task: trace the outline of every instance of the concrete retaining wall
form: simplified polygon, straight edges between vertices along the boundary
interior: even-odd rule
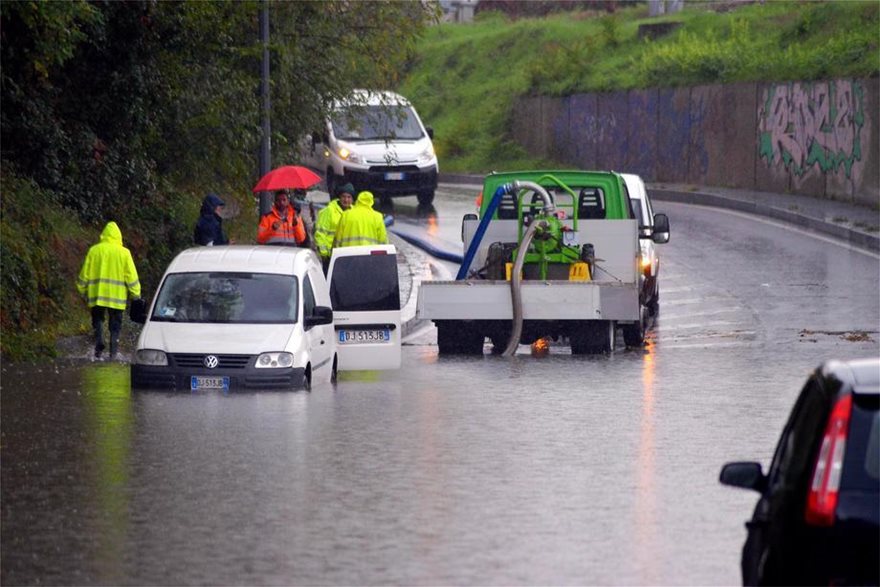
[[[762,191],[799,193],[880,207],[880,78],[870,79],[775,83],[752,83],[575,95],[559,98],[538,96],[523,98],[516,104],[513,137],[532,154],[580,168],[637,172],[648,181],[731,187]]]

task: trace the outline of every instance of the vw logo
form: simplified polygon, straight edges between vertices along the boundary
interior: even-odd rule
[[[217,367],[219,363],[219,359],[214,355],[209,355],[204,358],[203,364],[209,369],[212,369]]]

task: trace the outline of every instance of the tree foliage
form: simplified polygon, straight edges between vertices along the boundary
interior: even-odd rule
[[[423,29],[437,15],[435,6],[420,2],[351,2],[343,0],[316,2],[158,2],[147,0],[110,2],[36,2],[0,2],[0,80],[3,200],[2,351],[9,355],[14,331],[26,334],[41,324],[39,299],[24,303],[19,297],[46,296],[38,289],[17,287],[45,271],[63,275],[72,295],[78,259],[58,265],[59,253],[12,255],[13,251],[48,250],[56,246],[83,253],[89,242],[71,242],[48,225],[24,227],[20,216],[8,213],[10,203],[50,207],[91,230],[94,240],[106,220],[118,221],[146,284],[155,284],[169,258],[188,244],[200,197],[209,190],[245,194],[257,178],[256,156],[261,138],[260,67],[263,50],[259,35],[259,14],[266,5],[270,15],[271,94],[274,164],[289,163],[295,156],[296,138],[317,127],[329,104],[357,87],[393,88]],[[58,318],[50,312],[43,322]]]

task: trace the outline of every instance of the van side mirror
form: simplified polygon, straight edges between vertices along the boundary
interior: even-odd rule
[[[318,325],[332,324],[333,320],[333,312],[331,308],[326,306],[316,306],[310,316],[306,316],[304,320],[304,326],[306,330]]]
[[[465,228],[465,224],[469,221],[473,222],[479,220],[479,216],[474,213],[468,213],[463,216],[461,231],[461,238],[464,243]]]
[[[720,484],[741,488],[754,490],[762,493],[766,488],[767,484],[767,480],[762,471],[761,464],[756,462],[732,462],[724,465],[719,476]]]
[[[129,316],[132,322],[143,324],[146,322],[147,304],[142,298],[132,299],[129,308]]]
[[[433,127],[429,126],[426,126],[425,129],[429,138],[433,140],[434,136],[434,132]]]
[[[652,240],[658,244],[663,244],[668,242],[670,237],[670,229],[669,220],[666,214],[660,213],[654,215],[654,226]]]

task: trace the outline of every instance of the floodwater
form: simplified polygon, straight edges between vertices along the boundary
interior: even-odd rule
[[[724,585],[739,583],[739,556],[756,493],[722,487],[716,479],[724,461],[757,460],[767,465],[785,418],[809,370],[826,358],[880,355],[876,283],[880,278],[876,257],[734,216],[688,206],[655,205],[672,218],[673,240],[662,248],[661,311],[645,349],[619,349],[610,356],[571,356],[566,346],[552,345],[547,355],[534,355],[524,345],[517,356],[438,357],[431,325],[409,336],[400,372],[343,374],[337,386],[318,386],[312,392],[180,393],[129,390],[128,365],[64,360],[47,366],[2,365],[2,584],[309,584],[502,585],[663,584]]]

